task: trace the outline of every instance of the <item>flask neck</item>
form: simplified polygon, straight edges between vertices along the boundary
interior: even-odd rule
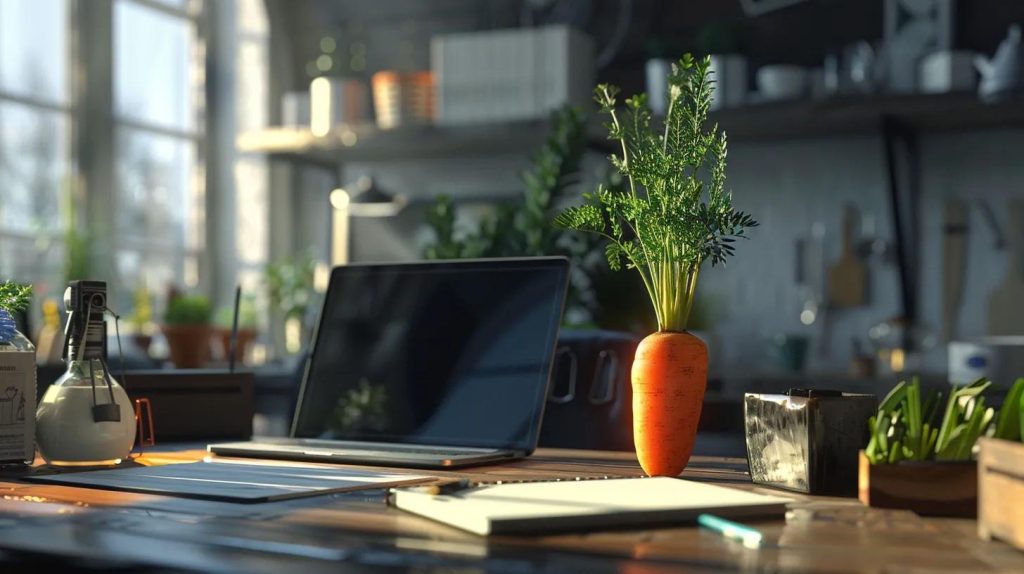
[[[69,362],[76,361],[88,361],[96,358],[106,363],[107,357],[106,334],[106,321],[94,321],[82,325],[71,323],[68,330],[68,337],[65,360]]]

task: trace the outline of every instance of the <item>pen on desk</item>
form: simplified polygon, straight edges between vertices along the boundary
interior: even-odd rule
[[[755,549],[760,547],[763,538],[763,534],[754,528],[709,514],[700,514],[697,519],[698,524],[703,527],[719,533],[729,539],[739,541],[746,547]]]
[[[408,487],[400,488],[403,490],[424,494],[439,495],[446,495],[453,494],[475,487],[475,483],[467,479],[444,479],[428,485]],[[392,488],[389,493],[393,495],[398,488]]]

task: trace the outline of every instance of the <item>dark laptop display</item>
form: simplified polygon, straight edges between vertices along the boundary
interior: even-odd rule
[[[567,284],[568,262],[560,258],[335,267],[333,271],[291,433],[297,438],[501,448],[530,452],[535,448]]]

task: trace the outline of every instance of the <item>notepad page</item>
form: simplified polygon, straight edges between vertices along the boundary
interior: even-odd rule
[[[762,495],[742,490],[671,478],[654,478],[507,484],[482,487],[450,495],[432,495],[399,490],[395,496],[395,503],[399,508],[481,534],[488,534],[519,523],[544,530],[546,520],[553,526],[601,526],[602,522],[611,525],[614,517],[630,516],[634,519],[689,519],[702,512],[714,512],[726,515],[748,515],[750,511],[781,512],[789,499]]]

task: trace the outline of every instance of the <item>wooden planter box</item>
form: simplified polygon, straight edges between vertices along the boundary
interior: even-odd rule
[[[978,535],[984,539],[999,538],[1024,551],[1024,443],[996,439],[984,438],[979,441],[981,449],[978,464],[979,498],[978,517]]]
[[[861,450],[859,461],[859,499],[865,504],[873,507],[910,510],[920,515],[971,518],[977,516],[978,502],[978,465],[975,461],[951,462],[903,462],[895,464],[872,465]]]

